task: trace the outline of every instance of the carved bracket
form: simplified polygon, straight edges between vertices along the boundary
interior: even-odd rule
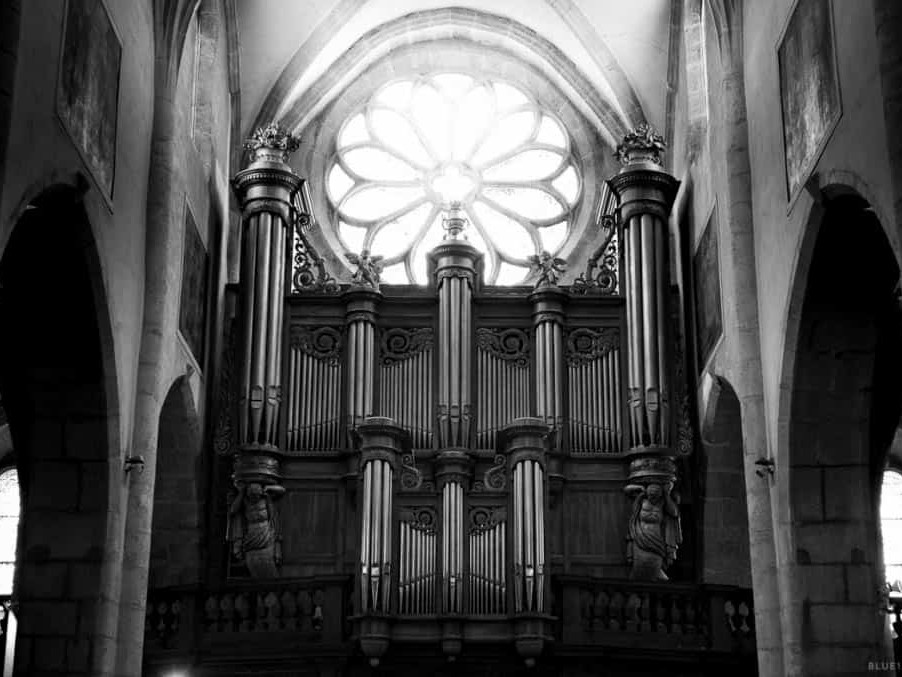
[[[572,283],[571,292],[578,295],[586,295],[592,293],[604,295],[616,295],[620,293],[619,278],[619,266],[620,258],[619,235],[615,217],[611,215],[606,215],[601,218],[601,227],[606,236],[602,243],[592,254],[587,261],[586,269]]]
[[[292,293],[310,292],[337,293],[341,290],[335,279],[327,273],[324,260],[316,251],[308,241],[303,232],[303,223],[299,222],[299,227],[295,230],[294,243],[294,265],[292,279]]]
[[[507,474],[507,460],[504,454],[496,454],[493,460],[493,465],[485,471],[481,480],[475,481],[472,488],[472,492],[495,492],[502,491],[506,488]]]

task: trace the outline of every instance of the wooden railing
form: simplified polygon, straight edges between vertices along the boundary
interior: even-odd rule
[[[561,642],[565,645],[602,645],[616,647],[639,647],[657,650],[681,650],[714,651],[755,656],[755,631],[751,589],[666,582],[656,583],[640,583],[631,581],[562,576],[555,579],[556,614],[560,619]]]
[[[287,642],[293,646],[300,642],[309,647],[321,646],[329,653],[348,639],[350,577],[323,577],[316,580],[236,582],[218,588],[175,587],[150,591],[147,598],[144,649],[146,674],[153,675],[174,667],[185,668],[210,661],[227,661],[242,657],[249,648],[259,649],[260,656],[283,653]]]

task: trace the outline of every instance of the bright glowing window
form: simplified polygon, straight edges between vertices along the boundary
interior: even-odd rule
[[[902,474],[894,471],[886,471],[883,475],[880,510],[881,526],[886,581],[899,590],[902,585]]]
[[[529,274],[528,257],[546,251],[555,255],[567,239],[582,188],[581,176],[572,154],[570,137],[556,117],[543,109],[525,91],[501,81],[481,79],[458,73],[444,73],[393,81],[377,91],[364,106],[349,117],[338,134],[335,156],[327,172],[327,195],[336,212],[339,240],[346,251],[358,253],[364,249],[384,257],[383,282],[401,284],[427,282],[426,254],[442,239],[442,210],[452,202],[459,202],[471,224],[466,236],[485,256],[485,277],[488,284],[518,284]]]
[[[0,594],[7,595],[12,593],[13,577],[15,566],[18,526],[20,513],[20,496],[17,470],[9,469],[0,473]]]

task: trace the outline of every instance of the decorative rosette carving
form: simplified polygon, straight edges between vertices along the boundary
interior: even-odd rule
[[[566,358],[569,365],[576,365],[595,360],[607,354],[613,350],[619,349],[620,341],[620,333],[618,328],[604,328],[598,329],[580,328],[570,331],[567,337],[567,351]]]
[[[382,364],[391,365],[408,359],[433,347],[433,329],[428,327],[411,329],[399,328],[392,328],[383,332],[381,340]]]
[[[525,331],[514,328],[504,329],[478,328],[476,333],[477,345],[480,350],[487,352],[498,358],[515,364],[519,367],[524,368],[528,366],[530,345],[528,336]]]
[[[315,358],[333,365],[338,364],[341,355],[342,345],[341,331],[334,327],[313,327],[302,325],[292,325],[290,332],[290,345]]]

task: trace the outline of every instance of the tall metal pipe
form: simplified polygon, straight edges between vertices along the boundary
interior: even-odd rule
[[[629,477],[625,491],[633,500],[629,529],[628,551],[634,578],[659,580],[666,577],[662,570],[673,560],[679,540],[679,510],[671,495],[676,479],[675,451],[671,441],[674,424],[670,404],[674,388],[674,359],[669,328],[671,314],[669,310],[670,280],[667,222],[679,182],[662,170],[663,139],[644,124],[625,138],[616,151],[624,167],[607,183],[619,199],[619,217],[624,229],[627,313],[630,432]],[[641,517],[652,513],[661,516],[656,521]],[[614,374],[619,379],[619,367]]]
[[[536,416],[551,428],[558,429],[563,425],[563,384],[561,376],[563,368],[563,351],[562,330],[564,314],[564,306],[567,296],[565,292],[557,287],[543,286],[536,289],[529,298],[533,305],[533,315],[536,361]]]

